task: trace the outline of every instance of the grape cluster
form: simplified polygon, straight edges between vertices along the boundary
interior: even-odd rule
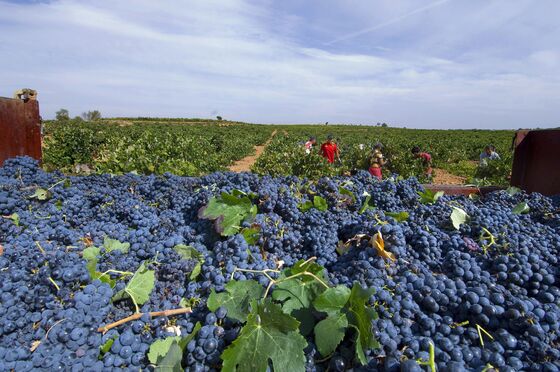
[[[42,171],[35,160],[25,157],[7,160],[0,170],[0,242],[3,249],[0,259],[0,370],[100,370],[153,368],[146,354],[153,342],[170,336],[187,336],[199,321],[203,327],[184,349],[183,366],[190,371],[219,371],[222,352],[234,341],[243,325],[227,317],[225,307],[210,313],[205,304],[211,291],[222,292],[230,279],[255,279],[266,287],[269,279],[255,271],[275,268],[315,256],[327,271],[330,284],[351,286],[354,282],[377,289],[370,302],[380,317],[371,324],[381,347],[365,351],[369,364],[362,366],[355,360],[350,336],[332,356],[321,356],[311,335],[307,338],[306,371],[342,371],[346,370],[415,371],[424,370],[417,360],[429,360],[430,344],[434,345],[436,366],[442,371],[481,370],[490,364],[501,371],[557,371],[560,367],[560,215],[557,197],[550,199],[538,194],[495,192],[479,200],[445,195],[432,205],[419,203],[418,193],[423,187],[414,179],[377,181],[362,171],[351,177],[333,177],[314,182],[294,177],[260,177],[251,174],[215,173],[198,178],[173,176],[103,175],[72,177]],[[142,317],[100,334],[97,328],[131,315],[135,309],[131,301],[111,301],[111,297],[125,286],[129,277],[111,274],[115,287],[91,279],[81,252],[88,246],[101,247],[97,271],[134,272],[144,261],[155,274],[155,285],[148,300],[140,308]],[[241,227],[258,227],[260,236],[252,245],[240,234],[222,238],[216,231],[212,221],[198,218],[198,211],[214,196],[236,189],[247,193],[259,210],[255,219]],[[318,195],[327,201],[328,211],[298,209],[298,205]],[[381,257],[369,239],[380,232],[387,250],[394,255],[395,261]],[[147,313],[180,308],[185,302],[194,309],[191,314],[152,317]],[[462,208],[470,217],[456,230],[449,219],[453,206]],[[105,250],[103,246],[106,237],[131,244],[127,253]],[[202,259],[185,259],[172,248],[178,245],[190,246],[200,253]],[[38,187],[49,191],[46,201],[31,197]],[[525,201],[530,212],[516,215],[511,209]],[[408,211],[408,219],[400,222],[386,213]],[[202,268],[196,279],[190,277],[198,264]],[[102,352],[100,347],[112,339],[112,347]],[[355,195],[355,200],[340,192],[341,187]],[[361,208],[369,194],[369,208]]]

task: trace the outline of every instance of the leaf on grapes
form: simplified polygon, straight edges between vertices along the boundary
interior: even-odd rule
[[[425,191],[423,192],[418,191],[419,197],[420,195],[420,202],[423,204],[434,204],[440,197],[444,195],[444,192],[442,191],[435,192],[429,189],[425,189]]]
[[[99,358],[100,360],[103,356],[105,354],[110,350],[112,345],[117,338],[118,338],[118,334],[115,334],[113,337],[108,339],[104,344],[100,346],[100,351]]]
[[[458,230],[460,229],[460,225],[465,223],[468,219],[468,215],[463,209],[453,206],[453,210],[450,216],[451,221],[454,228]]]
[[[199,218],[205,219],[214,220],[216,231],[223,236],[229,236],[238,233],[242,222],[255,217],[257,211],[256,207],[251,204],[251,200],[246,196],[236,196],[223,192],[220,197],[212,197],[209,201],[207,205],[202,207],[198,213]]]
[[[353,192],[346,188],[342,186],[339,186],[339,193],[342,195],[348,196],[352,201],[353,202],[357,201],[356,200],[356,198]]]
[[[56,210],[61,210],[63,206],[63,204],[62,200],[58,199],[60,200],[57,200],[55,203],[55,207],[58,209]]]
[[[359,210],[359,214],[363,214],[366,210],[373,209],[375,208],[375,206],[371,204],[371,195],[367,194],[363,203],[360,209]]]
[[[181,338],[180,342],[179,340],[179,345],[182,350],[184,350],[187,345],[196,335],[202,327],[201,323],[199,322],[197,322],[194,327],[192,332],[188,335],[185,337]]]
[[[181,244],[174,246],[173,250],[179,254],[183,259],[187,260],[194,259],[198,260],[198,262],[195,266],[190,274],[189,279],[194,281],[200,275],[203,263],[205,262],[204,255],[196,250],[194,247]]]
[[[12,213],[11,215],[3,216],[3,218],[9,219],[17,226],[19,226],[20,222],[20,219],[18,214],[16,213]]]
[[[299,331],[302,335],[306,337],[312,333],[316,322],[313,309],[311,308],[302,308],[294,311],[290,315],[300,322]]]
[[[515,214],[525,214],[529,212],[530,210],[530,208],[526,202],[520,202],[512,209],[512,213]]]
[[[222,371],[227,372],[237,371],[242,372],[265,372],[268,368],[270,359],[274,371],[305,371],[305,357],[303,349],[308,345],[305,338],[298,333],[299,322],[288,314],[283,313],[281,308],[269,300],[265,300],[263,304],[259,304],[255,301],[251,304],[252,310],[248,317],[247,321],[236,340],[222,353],[221,357],[223,361]]]
[[[157,363],[158,359],[163,358],[169,351],[173,342],[178,343],[182,337],[176,336],[170,336],[172,337],[167,337],[163,339],[158,339],[151,344],[149,349],[148,356],[150,363],[155,364]]]
[[[377,318],[377,314],[374,309],[368,305],[369,299],[375,291],[373,288],[365,289],[362,288],[359,283],[354,282],[351,292],[348,305],[348,315],[349,324],[353,326],[358,332],[356,340],[356,355],[362,364],[367,364],[367,360],[363,351],[372,348],[377,348],[378,344],[374,337],[372,329],[372,321]]]
[[[118,240],[109,238],[110,237],[106,237],[105,236],[103,245],[106,250],[107,253],[109,253],[116,250],[121,251],[123,254],[128,252],[130,247],[130,243],[122,243]]]
[[[405,211],[400,211],[402,212],[385,212],[385,214],[386,216],[394,218],[398,223],[406,221],[409,217],[409,213]]]
[[[513,186],[511,186],[507,188],[506,191],[510,196],[513,196],[522,191],[520,188]]]
[[[325,357],[334,352],[344,337],[348,326],[348,322],[346,314],[337,312],[322,320],[316,325],[314,330],[315,334],[315,343],[320,354]]]
[[[51,195],[51,193],[47,190],[41,188],[37,188],[34,193],[28,197],[32,199],[34,198],[38,200],[43,201],[49,199]]]
[[[344,285],[337,285],[339,286],[328,288],[322,293],[313,301],[313,305],[317,311],[325,312],[330,315],[334,315],[342,310],[348,301],[351,293],[350,289]]]
[[[121,300],[125,298],[130,297],[134,303],[138,312],[138,305],[141,305],[148,301],[150,294],[154,288],[155,280],[155,275],[153,270],[149,270],[145,262],[142,263],[124,289],[118,292],[113,296],[112,300],[115,301]]]
[[[328,205],[326,200],[320,196],[316,195],[315,195],[313,199],[313,204],[316,209],[323,212],[328,210]]]
[[[155,370],[159,372],[183,372],[183,369],[181,365],[183,354],[183,352],[175,340],[171,344],[168,351],[165,356],[157,361],[157,366]]]
[[[308,200],[303,203],[298,204],[298,209],[303,212],[306,212],[312,208],[313,208],[313,202]]]
[[[213,289],[207,301],[207,306],[211,312],[216,311],[219,307],[223,306],[228,310],[227,315],[230,318],[243,322],[247,320],[247,315],[249,312],[249,308],[251,301],[259,299],[263,296],[264,289],[261,284],[253,280],[245,280],[241,281],[231,280],[225,286],[226,292],[216,293]]]
[[[254,226],[242,229],[241,233],[245,239],[247,243],[251,245],[255,245],[257,242],[259,238],[261,229],[259,225]]]
[[[100,254],[100,248],[94,247],[93,246],[91,247],[85,248],[82,252],[82,256],[87,262],[94,260],[97,262],[97,258]]]
[[[380,231],[379,230],[370,240],[370,245],[372,245],[376,250],[378,255],[382,257],[383,258],[388,259],[392,261],[396,261],[396,259],[393,254],[393,253],[390,252],[385,250],[384,240]]]

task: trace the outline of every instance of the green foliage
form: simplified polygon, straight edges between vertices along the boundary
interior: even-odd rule
[[[468,215],[463,209],[453,206],[452,208],[452,212],[450,216],[451,221],[454,228],[458,230],[459,230],[461,224],[464,224],[467,220],[469,216]]]
[[[124,289],[114,294],[112,300],[117,301],[127,298],[130,298],[133,302],[138,313],[139,309],[138,305],[141,305],[148,301],[150,294],[154,287],[155,283],[155,274],[153,270],[149,270],[145,262],[143,262],[134,274],[133,276]]]
[[[250,280],[244,281],[240,281],[230,280],[225,287],[226,292],[216,293],[213,289],[207,301],[207,306],[211,311],[215,311],[222,306],[228,310],[228,317],[242,322],[247,320],[247,315],[251,301],[258,299],[262,296],[264,290],[258,282]]]
[[[149,119],[149,120],[123,118],[110,120],[105,119],[86,122],[80,120],[46,122],[43,155],[44,166],[48,169],[59,169],[66,172],[74,172],[76,164],[87,164],[95,172],[120,174],[134,171],[144,174],[161,174],[168,172],[180,175],[193,176],[224,170],[235,161],[253,153],[255,145],[263,143],[269,138],[273,128],[269,126],[249,125],[229,122],[225,124],[200,119],[182,120]]]
[[[374,206],[371,200],[371,195],[367,194],[366,194],[363,202],[362,205],[359,210],[359,214],[361,214],[370,209],[375,209],[375,204]]]
[[[204,255],[196,250],[194,247],[180,244],[181,245],[177,245],[172,249],[176,252],[184,259],[187,260],[194,259],[198,261],[196,265],[193,269],[189,277],[190,280],[196,280],[201,273],[202,265],[205,261],[204,259]]]
[[[432,204],[436,203],[439,198],[444,195],[444,192],[442,191],[435,192],[429,189],[425,189],[424,193],[419,191],[418,193],[420,197],[420,202],[423,204]]]
[[[150,346],[147,356],[150,363],[158,365],[158,367],[162,367],[161,362],[171,351],[173,358],[168,358],[166,364],[169,365],[170,359],[178,359],[179,368],[182,357],[182,353],[178,358],[174,350],[171,350],[174,343],[182,350],[184,350],[185,346],[194,338],[202,326],[201,326],[200,322],[197,322],[191,333],[187,337],[174,336],[168,337],[154,341]],[[175,362],[170,365],[176,365]]]
[[[280,306],[273,303],[268,298],[261,303],[252,301],[251,309],[246,322],[237,338],[223,353],[221,357],[223,360],[222,371],[266,371],[270,360],[275,371],[304,371],[305,357],[303,350],[307,344],[305,338],[298,333],[299,322],[291,316],[283,312]]]
[[[385,214],[386,216],[394,218],[397,222],[403,222],[409,219],[409,213],[405,211],[400,211],[402,212],[385,212]]]
[[[51,195],[50,191],[42,188],[36,188],[34,193],[28,197],[31,199],[36,199],[42,201],[49,199],[51,196]]]
[[[530,209],[530,208],[526,202],[520,202],[512,209],[512,213],[515,214],[524,214],[529,213]]]
[[[206,205],[200,209],[198,214],[199,218],[214,220],[216,231],[223,236],[229,236],[238,233],[241,229],[241,225],[243,221],[247,221],[252,219],[256,216],[257,210],[256,206],[252,205],[251,199],[245,193],[235,190],[230,194],[224,192],[218,197],[212,197]]]
[[[102,359],[103,355],[107,353],[110,349],[115,340],[118,338],[118,335],[114,335],[112,338],[108,339],[105,343],[101,345],[99,349],[100,349],[99,359]]]
[[[266,371],[270,360],[274,370],[302,371],[306,362],[302,355],[306,344],[303,336],[313,332],[318,349],[322,356],[327,357],[334,353],[344,338],[354,341],[356,358],[363,364],[367,363],[364,351],[379,347],[373,335],[372,322],[377,316],[374,310],[369,304],[374,289],[364,289],[357,283],[350,289],[344,286],[329,287],[326,283],[324,268],[311,260],[301,260],[292,267],[284,269],[276,280],[269,277],[265,270],[261,272],[272,280],[266,292],[257,281],[251,280],[238,281],[232,280],[226,285],[226,291],[222,293],[212,292],[207,303],[209,310],[214,311],[221,306],[225,306],[231,319],[245,323],[237,339],[222,353],[223,371]]]
[[[19,214],[15,213],[10,214],[12,215],[3,216],[1,217],[12,220],[13,223],[17,226],[21,225],[20,224],[20,221]]]
[[[56,120],[59,121],[66,121],[70,119],[69,115],[69,111],[67,109],[63,109],[58,110],[55,115],[56,115]]]
[[[107,254],[113,251],[119,251],[124,254],[128,252],[130,247],[130,243],[124,242],[126,243],[122,243],[116,239],[112,239],[108,237],[105,237],[104,240],[103,246],[105,249]]]
[[[328,205],[326,200],[320,196],[316,195],[313,197],[313,201],[309,201],[309,200],[299,204],[298,207],[302,212],[305,212],[313,208],[323,212],[328,210]]]

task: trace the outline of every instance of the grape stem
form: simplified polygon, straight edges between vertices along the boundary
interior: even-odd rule
[[[160,311],[145,313],[136,313],[132,315],[102,327],[99,327],[97,330],[98,332],[105,333],[109,330],[118,326],[134,320],[140,319],[144,314],[148,314],[152,317],[167,316],[172,316],[187,313],[191,313],[192,309],[189,307],[185,308],[181,308],[168,310]]]

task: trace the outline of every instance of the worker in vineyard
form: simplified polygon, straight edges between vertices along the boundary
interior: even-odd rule
[[[312,150],[313,146],[315,146],[316,142],[316,137],[313,136],[312,135],[304,145],[306,154],[310,154]]]
[[[485,146],[484,150],[480,155],[480,165],[483,166],[487,165],[487,161],[490,160],[499,160],[500,158],[499,154],[495,151],[495,147],[492,145],[489,145]]]
[[[332,135],[328,135],[327,137],[327,141],[321,145],[321,153],[323,157],[327,159],[328,163],[332,164],[335,162],[335,158],[340,161],[340,157],[339,150],[336,143],[333,141],[333,137]]]
[[[382,143],[376,143],[373,148],[372,153],[370,157],[370,163],[369,172],[372,176],[378,178],[380,181],[382,178],[382,167],[385,165],[386,161],[382,153]]]
[[[421,151],[419,147],[418,146],[414,146],[411,151],[412,151],[413,156],[416,158],[421,159],[424,169],[424,176],[428,178],[429,179],[431,179],[432,175],[432,158],[430,154],[426,152]]]

